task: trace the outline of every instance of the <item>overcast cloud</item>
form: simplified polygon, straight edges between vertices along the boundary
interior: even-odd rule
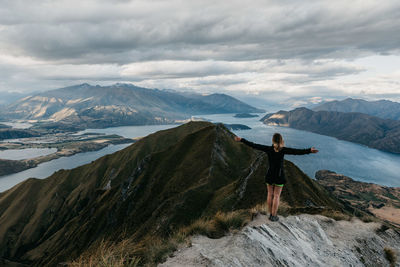
[[[167,88],[205,92],[226,92],[238,96],[245,95],[277,100],[298,99],[292,102],[313,101],[350,96],[373,99],[384,98],[400,101],[400,1],[289,1],[99,1],[49,1],[0,1],[0,91],[14,91],[27,92],[47,90],[83,82],[95,84],[109,84],[117,82],[128,82],[147,87]]]

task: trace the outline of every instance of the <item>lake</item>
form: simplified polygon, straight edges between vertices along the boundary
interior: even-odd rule
[[[336,139],[337,138],[317,134],[305,131],[284,127],[266,125],[259,121],[261,117],[239,119],[225,114],[223,115],[214,115],[202,116],[214,122],[235,123],[245,124],[253,129],[249,130],[244,130],[232,131],[237,135],[257,143],[271,145],[272,135],[276,132],[281,133],[285,141],[285,146],[297,148],[308,148],[312,146],[319,149],[319,153],[300,156],[292,155],[286,155],[285,158],[291,161],[301,168],[306,174],[313,178],[315,177],[315,172],[322,169],[330,170],[350,177],[356,180],[390,186],[400,187],[400,154],[396,154],[384,152],[362,145]]]
[[[251,141],[268,145],[271,144],[272,133],[279,132],[284,136],[286,147],[305,148],[313,146],[320,150],[318,154],[313,154],[300,156],[288,155],[284,157],[293,162],[301,168],[309,177],[314,177],[316,171],[323,169],[327,169],[350,177],[356,180],[380,184],[390,186],[400,186],[400,155],[388,153],[350,142],[339,140],[335,138],[284,127],[269,126],[265,125],[258,120],[262,117],[250,118],[234,118],[232,114],[219,114],[215,115],[197,115],[213,122],[234,123],[244,124],[251,127],[251,130],[241,130],[233,131],[234,133]],[[77,154],[70,157],[64,157],[41,164],[37,167],[14,174],[0,177],[0,192],[5,190],[22,181],[30,177],[45,178],[60,169],[70,169],[90,162],[102,156],[119,150],[127,146],[127,143],[122,145],[109,146],[101,150],[93,152],[88,152]],[[178,125],[151,125],[149,126],[134,126],[114,127],[103,129],[89,129],[79,132],[79,134],[91,132],[110,134],[117,134],[129,138],[144,136],[160,130],[176,127]]]

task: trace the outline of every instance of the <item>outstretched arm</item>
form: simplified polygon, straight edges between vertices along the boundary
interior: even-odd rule
[[[314,147],[306,149],[300,149],[290,148],[284,147],[283,149],[283,153],[286,154],[298,155],[302,155],[312,153],[316,153],[319,151],[314,148]]]
[[[272,148],[272,146],[267,146],[259,144],[254,143],[247,140],[246,139],[235,136],[235,141],[239,141],[255,149],[260,150],[265,152],[271,150]]]

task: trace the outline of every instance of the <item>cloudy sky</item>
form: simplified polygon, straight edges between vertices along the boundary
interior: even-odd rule
[[[286,102],[296,105],[328,99],[341,99],[349,96],[370,99],[388,99],[400,101],[400,1],[340,1],[300,1],[296,0],[258,1],[164,1],[48,0],[0,0],[0,92],[31,92],[47,90],[85,82],[104,85],[120,82],[130,82],[143,87],[188,90],[206,93],[213,92],[222,92],[252,100]]]

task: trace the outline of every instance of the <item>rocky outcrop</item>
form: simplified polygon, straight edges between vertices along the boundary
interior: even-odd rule
[[[159,265],[161,267],[172,266],[176,267],[183,266],[301,266],[389,266],[384,250],[386,248],[392,249],[395,253],[400,254],[400,233],[393,229],[381,230],[380,223],[365,223],[356,219],[349,221],[338,221],[319,215],[301,215],[295,216],[281,217],[280,222],[269,222],[266,216],[259,216],[247,226],[240,231],[218,239],[212,239],[202,236],[192,237],[190,246],[179,250],[165,262]]]
[[[224,124],[225,127],[232,131],[233,130],[247,130],[252,129],[249,126],[241,124]]]

